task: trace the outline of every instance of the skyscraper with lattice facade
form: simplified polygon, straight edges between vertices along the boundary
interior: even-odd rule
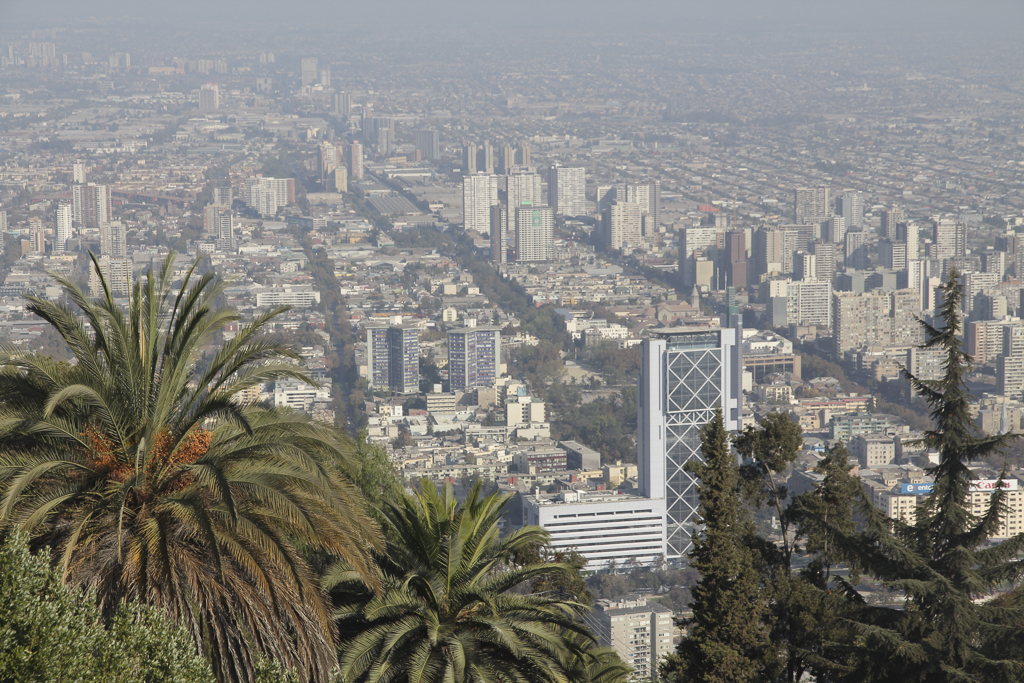
[[[700,429],[713,418],[717,408],[722,408],[726,430],[739,430],[742,422],[742,358],[737,329],[711,329],[694,331],[686,328],[667,328],[655,331],[642,345],[642,363],[638,407],[638,458],[640,491],[643,495],[654,498],[664,497],[666,506],[666,558],[682,558],[690,548],[692,535],[698,531],[697,512],[699,503],[698,480],[684,468],[689,461],[701,458]]]

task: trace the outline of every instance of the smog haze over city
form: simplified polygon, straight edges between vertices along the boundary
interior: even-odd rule
[[[943,513],[924,501],[957,480],[963,518],[992,514],[970,552],[987,543],[1024,550],[1024,447],[1011,439],[1024,429],[1024,1],[0,0],[0,541],[24,525],[37,547],[62,557],[72,523],[84,529],[118,506],[87,506],[147,471],[144,459],[185,473],[149,498],[138,493],[138,519],[161,497],[209,486],[223,525],[239,534],[234,503],[199,472],[228,431],[287,416],[318,434],[310,461],[319,487],[337,468],[340,488],[325,486],[326,508],[354,505],[340,537],[320,548],[281,551],[298,565],[319,615],[385,590],[399,532],[382,501],[421,505],[434,486],[463,502],[467,496],[498,495],[505,516],[488,521],[502,533],[542,527],[542,541],[518,555],[505,552],[487,571],[537,559],[571,563],[572,577],[521,583],[530,598],[572,593],[590,612],[566,605],[629,668],[623,677],[570,683],[718,680],[694,676],[696,655],[686,647],[698,638],[715,638],[713,619],[690,588],[713,583],[716,567],[700,554],[716,533],[750,532],[721,544],[737,551],[735,566],[763,572],[741,604],[789,666],[784,674],[719,680],[832,680],[838,642],[863,649],[852,622],[868,624],[867,608],[919,607],[899,615],[926,613],[932,594],[869,561],[834,550],[834,533],[901,533],[912,524],[924,539]],[[182,420],[163,423],[138,407],[148,401],[115,379],[122,366],[106,358],[101,364],[114,377],[97,395],[114,402],[132,394],[117,430],[97,417],[79,384],[119,316],[130,309],[139,320],[147,273],[175,293],[215,277],[205,307],[230,312],[184,354]],[[246,679],[250,647],[322,681],[336,663],[352,683],[371,680],[347,658],[341,618],[321,634],[327,657],[267,646],[294,624],[267,606],[283,626],[259,646],[243,642],[245,674],[212,656],[204,624],[189,635],[218,680]],[[39,436],[65,430],[80,471],[63,477],[19,458]],[[811,627],[800,644],[777,624],[792,616],[782,600],[812,594],[836,620]],[[974,605],[982,593],[1020,610],[1019,584],[1008,579],[949,579]],[[347,603],[311,567],[328,555],[367,580]],[[96,558],[80,551],[61,574],[77,591],[127,579],[75,575]],[[963,434],[996,439],[966,456],[940,436],[959,430],[934,420],[963,417]],[[908,680],[920,661],[959,673],[971,666],[930,651],[884,680]],[[130,545],[111,521],[89,543],[108,549]],[[840,499],[850,523],[814,525]],[[736,496],[717,519],[711,480]],[[126,595],[179,615],[184,608],[118,587]],[[160,334],[189,317],[151,313]],[[231,371],[221,357],[261,347]],[[65,402],[75,429],[49,424]],[[199,527],[180,532],[190,552],[201,545]],[[222,554],[195,549],[200,564],[219,567]],[[78,485],[66,511],[54,492]],[[1005,654],[993,644],[971,646],[991,659]],[[141,358],[150,330],[133,329]],[[220,403],[198,418],[194,411],[215,395]],[[258,451],[267,464],[289,449]],[[293,527],[274,537],[309,540]]]

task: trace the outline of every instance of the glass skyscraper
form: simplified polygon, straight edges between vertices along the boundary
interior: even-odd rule
[[[641,493],[648,497],[666,499],[666,557],[672,560],[686,555],[697,527],[696,517],[699,501],[696,478],[684,469],[688,461],[702,458],[699,433],[701,428],[713,418],[716,408],[722,408],[726,430],[738,430],[742,422],[742,369],[741,348],[738,329],[711,329],[667,328],[653,331],[650,338],[642,342],[642,366],[638,406],[638,462]]]

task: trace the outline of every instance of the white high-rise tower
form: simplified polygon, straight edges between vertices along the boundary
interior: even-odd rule
[[[497,176],[490,174],[476,174],[464,176],[463,184],[464,230],[474,230],[486,234],[490,234],[490,213],[491,207],[499,203],[498,194]]]
[[[697,516],[699,501],[696,478],[684,468],[688,461],[702,458],[699,431],[713,418],[717,407],[722,409],[726,430],[738,430],[742,424],[742,361],[739,329],[726,328],[694,331],[688,328],[665,328],[653,332],[650,338],[642,342],[642,361],[638,403],[638,454],[639,484],[642,495],[652,498],[664,498],[666,507],[666,558],[684,557],[691,545],[691,538],[698,529]]]
[[[57,254],[64,253],[66,249],[66,243],[72,236],[72,229],[73,209],[72,204],[62,203],[57,206],[55,228],[55,237],[53,245],[53,253]]]
[[[554,166],[550,169],[549,180],[549,203],[558,215],[576,216],[587,214],[587,205],[585,193],[585,169],[581,167],[568,167]]]

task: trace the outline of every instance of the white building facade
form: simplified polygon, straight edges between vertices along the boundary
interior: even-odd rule
[[[661,498],[647,498],[610,491],[580,491],[566,490],[554,496],[523,495],[524,523],[543,527],[550,535],[552,548],[559,550],[574,549],[586,558],[588,569],[601,569],[612,565],[620,567],[627,563],[652,566],[663,559],[665,550],[665,501]]]

